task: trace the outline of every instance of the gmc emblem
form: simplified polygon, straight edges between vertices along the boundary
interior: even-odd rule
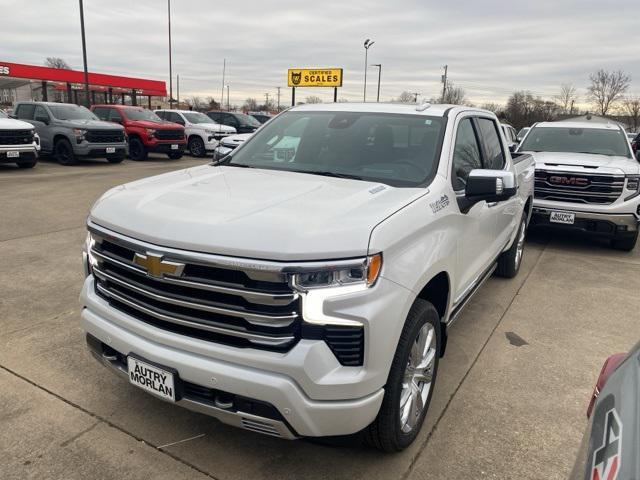
[[[589,185],[589,180],[586,178],[573,177],[561,176],[551,176],[547,179],[550,183],[559,185],[578,186],[582,187]]]

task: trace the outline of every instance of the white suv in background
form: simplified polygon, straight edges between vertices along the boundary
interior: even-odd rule
[[[200,112],[185,110],[173,110],[164,109],[154,111],[159,117],[167,121],[180,124],[185,127],[185,134],[187,138],[187,148],[192,156],[201,157],[213,152],[217,145],[220,139],[236,133],[235,128],[213,122],[208,116]]]

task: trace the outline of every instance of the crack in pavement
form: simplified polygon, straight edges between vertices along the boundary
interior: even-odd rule
[[[64,228],[62,229],[36,233],[15,237],[3,239],[0,239],[0,243],[29,238],[64,232],[76,229],[86,228],[86,225],[82,224],[84,225]]]
[[[96,414],[77,404],[68,400],[56,393],[38,384],[26,377],[1,364],[0,369],[42,391],[72,407],[90,416],[98,421],[91,427],[87,431],[93,428],[99,424],[103,423],[131,438],[139,442],[142,442],[155,450],[205,476],[214,480],[220,480],[220,479],[194,465],[167,451],[158,447],[145,439],[125,430],[121,427],[100,415]],[[85,430],[75,437],[73,437],[69,440],[74,440],[86,432]]]
[[[65,447],[73,442],[85,434],[89,432],[102,422],[101,420],[97,420],[97,421],[87,428],[74,435],[68,439],[60,443],[60,447]]]
[[[522,289],[528,281],[531,275],[536,269],[547,248],[549,241],[547,241],[531,269],[527,274],[522,283],[513,296],[503,313],[494,327],[466,372],[455,389],[451,394],[445,406],[433,425],[433,427],[419,447],[417,452],[411,460],[408,467],[399,478],[405,480],[413,473],[413,470],[419,458],[427,446],[433,435],[436,431],[441,421],[447,412],[450,405],[458,392],[474,367],[498,328],[502,323],[509,310]]]

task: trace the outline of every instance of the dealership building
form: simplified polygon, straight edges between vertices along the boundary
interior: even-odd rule
[[[84,71],[12,63],[0,61],[0,106],[10,106],[17,101],[28,100],[54,101],[81,104],[85,103]],[[151,108],[154,103],[162,103],[167,94],[165,81],[119,76],[88,72],[90,103],[116,103],[147,106]]]

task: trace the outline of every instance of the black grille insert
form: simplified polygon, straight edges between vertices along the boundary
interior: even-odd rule
[[[27,145],[33,143],[34,139],[34,134],[33,130],[0,130],[0,145]]]

